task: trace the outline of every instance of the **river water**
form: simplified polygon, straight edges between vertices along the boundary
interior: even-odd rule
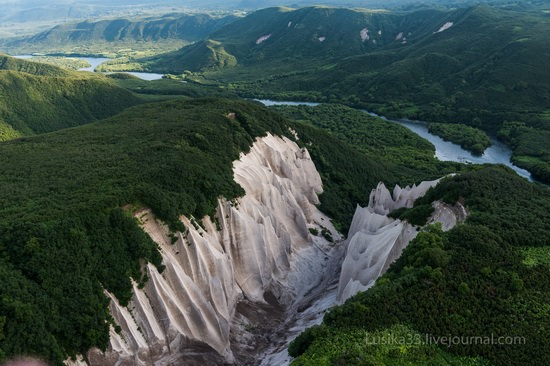
[[[479,156],[474,155],[460,146],[451,142],[443,140],[441,137],[434,135],[428,132],[428,126],[427,122],[402,119],[392,119],[384,117],[368,111],[362,111],[370,115],[382,118],[388,121],[400,124],[406,127],[420,136],[429,141],[434,145],[436,150],[435,157],[442,161],[451,161],[464,163],[483,164],[487,163],[494,164],[503,164],[513,169],[519,175],[532,181],[531,174],[526,170],[516,166],[509,160],[512,154],[511,149],[501,142],[493,138],[491,138],[493,145],[486,150],[483,155]],[[254,99],[267,106],[280,105],[289,105],[294,106],[299,105],[316,106],[320,103],[296,102],[292,102]]]
[[[108,58],[89,57],[70,57],[75,58],[86,61],[91,65],[88,67],[77,70],[79,71],[95,72],[95,69],[101,64],[112,59]],[[163,74],[152,73],[140,72],[123,72],[129,74],[130,74],[139,78],[145,80],[149,81],[162,79]],[[30,59],[34,57],[33,55],[16,55],[15,58],[26,59]]]

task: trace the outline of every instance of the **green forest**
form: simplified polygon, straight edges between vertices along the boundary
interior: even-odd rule
[[[522,365],[528,360],[529,365],[547,365],[549,352],[546,340],[550,335],[547,323],[549,315],[550,273],[547,261],[532,261],[537,248],[546,251],[550,242],[550,238],[547,234],[550,229],[550,192],[547,188],[526,182],[504,167],[486,166],[445,179],[414,205],[419,205],[439,200],[450,203],[463,202],[470,214],[467,221],[448,232],[442,232],[439,226],[428,226],[411,242],[402,255],[376,283],[374,287],[351,298],[343,305],[332,309],[325,317],[322,325],[309,329],[292,342],[289,351],[292,356],[299,356],[292,365],[374,365],[383,360],[384,364],[440,364],[481,365],[487,362],[497,365]],[[516,345],[458,344],[436,348],[425,337],[460,336],[469,337],[493,335],[520,338]],[[365,344],[365,334],[384,334],[388,337],[397,332],[407,339],[418,339],[422,341],[382,346]],[[441,356],[441,349],[451,353],[453,357]],[[464,356],[478,357],[482,360],[459,359]],[[544,257],[541,250],[535,257]]]
[[[315,107],[299,106],[275,106],[269,108],[297,122],[296,127],[300,137],[299,143],[309,150],[321,175],[324,185],[324,192],[321,196],[321,210],[334,219],[340,232],[346,233],[352,219],[357,204],[364,206],[368,204],[370,189],[376,187],[379,181],[384,181],[391,185],[398,184],[402,187],[425,180],[436,179],[444,175],[460,171],[466,167],[458,163],[440,161],[434,158],[435,147],[406,128],[342,105],[332,104],[323,104]],[[326,136],[326,132],[342,142],[337,144],[325,138],[322,144],[309,144],[312,135]]]
[[[238,159],[239,153],[248,150],[255,138],[267,132],[290,135],[287,127],[291,127],[301,135],[300,143],[308,146],[326,184],[321,207],[333,216],[340,228],[347,230],[356,204],[368,202],[369,188],[386,178],[403,184],[440,174],[437,161],[427,158],[432,147],[426,144],[418,155],[426,155],[425,169],[414,178],[413,170],[400,161],[382,163],[381,156],[356,149],[333,134],[310,125],[306,117],[301,123],[288,120],[260,105],[235,100],[199,99],[170,101],[133,107],[112,118],[56,132],[12,140],[0,144],[0,169],[3,173],[0,177],[0,262],[3,273],[0,308],[4,324],[1,332],[0,349],[6,355],[37,354],[58,365],[67,355],[73,356],[95,346],[103,349],[107,343],[110,318],[102,288],[114,293],[123,304],[131,298],[130,278],[146,282],[142,272],[143,258],[162,268],[156,246],[142,231],[125,207],[149,207],[175,230],[184,230],[177,218],[181,214],[192,214],[196,217],[214,213],[219,195],[230,199],[242,195],[243,191],[233,180],[232,161]],[[355,110],[339,107],[353,117]],[[236,113],[237,119],[227,118],[228,113]],[[413,134],[403,129],[401,133],[413,138]],[[74,273],[74,277],[62,276],[64,272]]]
[[[32,62],[36,62],[54,66],[65,69],[76,71],[83,68],[87,68],[91,66],[89,62],[85,60],[77,58],[66,57],[54,56],[32,56]]]
[[[446,141],[450,141],[477,155],[482,155],[485,150],[493,144],[485,132],[476,128],[461,124],[430,123],[428,129],[430,133],[440,136]]]
[[[127,90],[117,86],[108,78],[87,73],[80,73],[64,70],[58,67],[38,62],[31,62],[0,55],[0,124],[0,142],[23,135],[31,135],[55,131],[65,128],[73,127],[115,115],[127,108],[144,102],[138,96]]]
[[[308,150],[324,184],[318,208],[330,217],[338,231],[347,234],[357,205],[366,206],[372,189],[381,181],[390,187],[446,177],[410,208],[397,210],[389,214],[418,226],[418,235],[373,287],[327,312],[322,323],[305,331],[289,345],[294,365],[493,365],[549,365],[550,271],[550,191],[546,185],[529,182],[504,166],[464,164],[436,160],[434,146],[406,128],[365,113],[359,107],[386,116],[428,121],[431,132],[481,155],[495,136],[513,149],[512,163],[529,170],[538,181],[550,183],[550,68],[544,67],[550,47],[548,13],[538,0],[528,5],[498,0],[498,6],[464,6],[457,0],[438,7],[417,5],[384,11],[319,6],[296,9],[281,7],[261,10],[244,17],[170,16],[144,21],[80,22],[95,38],[121,36],[116,29],[145,29],[143,46],[157,39],[173,46],[174,39],[187,41],[180,31],[189,31],[194,44],[160,55],[150,49],[110,50],[127,58],[112,61],[117,70],[136,68],[170,74],[161,80],[146,81],[121,73],[107,75],[77,72],[42,63],[25,61],[0,54],[0,340],[0,362],[22,355],[36,356],[55,366],[93,347],[106,350],[113,321],[104,291],[112,292],[124,306],[132,299],[132,280],[142,287],[148,280],[144,266],[149,263],[164,271],[158,248],[133,216],[136,209],[148,208],[173,231],[186,231],[178,216],[185,214],[199,218],[214,213],[220,196],[230,200],[243,195],[243,189],[234,181],[232,163],[260,137],[268,133],[289,138]],[[424,225],[437,200],[452,204],[460,202],[467,209],[468,219],[446,233],[437,225]],[[511,337],[522,342],[515,345],[462,344],[442,345],[432,341],[450,335]],[[41,34],[42,48],[75,36],[70,23]],[[265,98],[321,102],[320,106],[269,106],[239,98]],[[369,339],[412,339],[401,344],[373,344]],[[84,39],[69,46],[86,46]],[[33,38],[20,39],[22,47]],[[103,40],[91,46],[104,48]]]
[[[443,8],[429,8],[379,12],[362,9],[311,7],[297,9],[271,8],[255,12],[212,33],[206,39],[173,52],[154,57],[135,60],[147,69],[178,75],[190,82],[227,89],[242,96],[251,98],[340,103],[369,110],[388,117],[413,119],[436,123],[462,124],[495,135],[509,122],[523,123],[535,132],[519,131],[527,144],[550,143],[547,133],[550,129],[550,72],[545,67],[544,50],[549,50],[547,13],[536,7],[519,8],[511,6],[493,7],[481,5],[451,9]],[[510,144],[514,151],[515,162],[547,183],[550,161],[543,152],[522,149]],[[484,147],[484,143],[464,144],[477,153]],[[270,35],[267,39],[258,43],[259,37]]]

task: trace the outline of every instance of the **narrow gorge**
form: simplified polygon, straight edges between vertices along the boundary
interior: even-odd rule
[[[322,182],[308,151],[289,139],[269,135],[257,139],[250,151],[233,163],[234,179],[247,192],[243,197],[230,201],[220,198],[215,217],[196,218],[181,216],[187,231],[173,233],[147,209],[141,209],[134,214],[144,230],[159,246],[165,268],[161,274],[151,263],[145,267],[149,280],[142,289],[134,282],[132,299],[127,307],[121,306],[115,296],[106,292],[111,301],[110,310],[116,324],[110,330],[110,344],[106,352],[95,349],[89,351],[85,360],[67,361],[67,365],[168,365],[184,363],[188,365],[223,364],[288,364],[290,360],[286,350],[290,341],[304,329],[320,322],[327,309],[370,287],[397,257],[418,231],[409,223],[389,218],[385,215],[400,207],[411,207],[415,199],[425,194],[437,181],[425,182],[411,188],[395,188],[392,195],[382,183],[371,193],[369,207],[358,207],[347,240],[336,231],[329,218],[317,209]],[[456,223],[453,212],[437,208],[431,220]]]

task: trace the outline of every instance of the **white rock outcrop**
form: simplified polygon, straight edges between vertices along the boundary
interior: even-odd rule
[[[441,223],[443,231],[447,231],[453,229],[457,224],[466,220],[468,214],[464,206],[459,202],[452,205],[447,204],[441,201],[437,201],[432,203],[433,208],[434,206],[434,211],[429,220],[428,219],[428,224],[431,224],[437,222]]]
[[[272,34],[267,34],[269,35],[264,35],[260,37],[256,40],[256,44],[258,45],[264,42],[270,38]]]
[[[92,349],[87,356],[90,365],[162,365],[175,364],[196,365],[229,363],[250,364],[260,360],[239,359],[241,353],[258,356],[260,346],[250,329],[263,326],[271,320],[256,314],[260,308],[266,313],[280,312],[282,320],[292,315],[305,300],[323,290],[320,285],[331,275],[326,263],[338,246],[330,243],[321,236],[313,236],[308,229],[329,230],[336,241],[341,238],[328,219],[314,207],[319,203],[317,195],[322,191],[321,179],[307,151],[300,149],[292,140],[270,135],[257,139],[250,151],[234,163],[234,178],[246,191],[245,197],[229,202],[220,198],[216,219],[205,218],[199,223],[192,218],[181,218],[189,232],[176,234],[176,242],[172,244],[173,235],[164,224],[157,220],[148,209],[136,214],[144,229],[159,246],[166,269],[161,273],[152,265],[145,266],[149,279],[143,289],[134,284],[132,301],[124,308],[112,294],[106,293],[111,299],[110,311],[121,330],[117,333],[112,326],[110,344],[106,353]],[[67,361],[69,365],[83,365],[82,359],[76,362]]]
[[[438,31],[434,32],[435,33],[433,34],[442,32],[452,27],[455,24],[452,22],[446,22],[445,24],[440,27]]]
[[[429,188],[436,186],[439,180],[423,182],[417,186],[402,188],[396,185],[392,195],[382,182],[371,193],[368,206],[364,208],[358,206],[355,213],[348,235],[346,255],[342,267],[338,289],[338,302],[342,303],[360,291],[364,291],[371,287],[375,282],[401,254],[403,250],[417,234],[416,228],[409,223],[387,217],[389,212],[402,207],[411,207],[416,199],[425,195]],[[456,223],[465,219],[465,210],[458,208],[458,203],[453,210],[448,205],[438,202],[434,204],[435,210],[429,222],[442,222],[445,230],[452,228]],[[454,213],[463,211],[463,215]]]
[[[360,31],[360,34],[362,42],[364,42],[370,38],[369,33],[369,32],[368,28],[365,28]]]

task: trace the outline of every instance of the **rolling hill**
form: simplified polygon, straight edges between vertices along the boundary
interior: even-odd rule
[[[287,69],[291,70],[302,64],[298,69],[307,69],[349,56],[364,54],[388,47],[394,47],[400,43],[395,41],[398,24],[403,23],[413,27],[418,15],[400,15],[385,11],[356,10],[341,8],[334,8],[317,6],[297,9],[279,7],[260,10],[211,34],[204,43],[213,41],[219,42],[225,51],[236,58],[238,65],[249,67],[261,65],[280,66],[283,59]],[[176,72],[184,70],[197,71],[209,70],[208,63],[195,65],[191,70],[187,64],[194,62],[185,49],[193,46],[189,46],[179,51],[163,56],[151,64],[151,68]],[[429,11],[423,15],[422,21],[437,23],[444,13],[437,11]],[[423,28],[415,38],[421,37],[426,32]],[[164,65],[170,62],[172,69]],[[214,53],[210,58],[216,58]]]
[[[205,14],[168,14],[161,17],[151,17],[140,20],[116,19],[61,24],[51,29],[32,36],[5,42],[3,48],[9,50],[15,49],[19,50],[23,49],[28,53],[46,50],[50,52],[63,50],[69,47],[82,44],[90,45],[96,43],[113,43],[118,44],[142,42],[156,42],[164,40],[176,40],[188,42],[193,42],[205,38],[210,34],[237,19],[235,16],[215,17]]]
[[[550,69],[543,67],[550,53],[550,43],[545,35],[550,31],[547,12],[521,12],[481,6],[452,10],[424,10],[409,12],[356,10],[322,7],[312,7],[299,9],[273,8],[258,11],[215,32],[206,40],[177,51],[141,61],[150,69],[164,72],[185,73],[187,78],[200,83],[223,85],[246,96],[324,102],[338,102],[375,111],[384,115],[436,122],[459,123],[482,129],[496,136],[506,121],[518,121],[545,134],[550,130]],[[540,179],[550,182],[550,159],[545,151],[531,152],[518,162]]]
[[[23,72],[29,74],[41,76],[66,77],[70,75],[70,72],[67,71],[60,68],[49,65],[43,63],[31,62],[16,58],[8,56],[9,55],[0,54],[0,70],[6,71],[10,71]]]
[[[143,102],[140,98],[127,90],[117,86],[108,78],[91,74],[71,72],[53,66],[21,60],[5,56],[0,56],[0,93],[2,97],[0,101],[0,140],[5,140],[20,136],[50,132],[87,123],[114,115],[129,107]]]

